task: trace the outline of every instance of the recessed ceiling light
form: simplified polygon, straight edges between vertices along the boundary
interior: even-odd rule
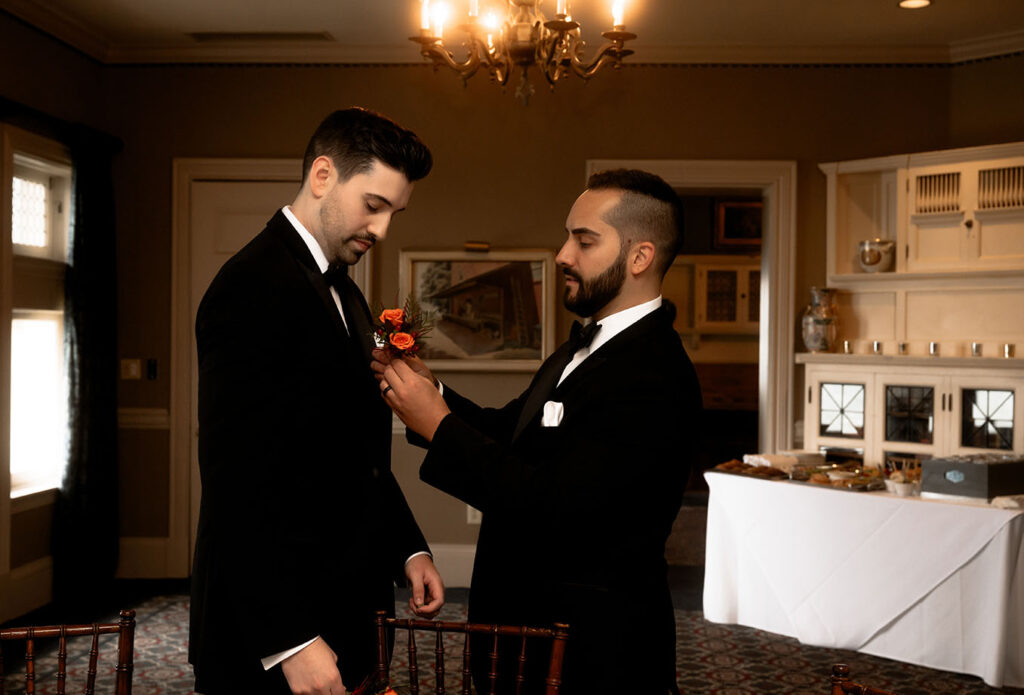
[[[931,0],[900,0],[899,5],[901,8],[910,9],[918,9],[926,7],[931,4]]]

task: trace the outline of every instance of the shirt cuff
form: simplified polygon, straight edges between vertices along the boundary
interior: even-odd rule
[[[418,556],[422,555],[426,555],[432,559],[432,554],[426,551],[419,551],[410,556],[405,563],[406,567],[410,561]]]
[[[269,670],[291,656],[299,652],[309,646],[321,637],[317,636],[307,642],[295,647],[261,659],[264,670]]]
[[[444,388],[443,383],[438,380],[437,384],[437,388],[441,396],[445,395],[444,394]]]

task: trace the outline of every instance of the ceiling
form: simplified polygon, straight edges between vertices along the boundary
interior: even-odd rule
[[[628,63],[955,63],[1024,51],[1024,0],[934,0],[930,7],[919,10],[900,10],[896,0],[628,0],[625,25],[640,37],[629,45],[637,52]],[[406,39],[418,31],[419,0],[113,0],[0,0],[0,8],[100,61],[108,64],[226,62],[281,63],[420,63],[417,47]],[[610,28],[610,0],[574,0],[570,6],[592,46],[601,43],[599,32]],[[465,12],[469,0],[447,0],[458,16]],[[503,5],[505,0],[481,0],[481,7]],[[541,6],[551,13],[555,0],[546,0]],[[196,33],[220,34],[197,39]]]

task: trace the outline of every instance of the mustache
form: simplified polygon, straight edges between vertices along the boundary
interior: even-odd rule
[[[569,269],[562,269],[564,276],[573,278],[579,282],[582,282],[582,277],[576,272]]]
[[[357,235],[350,238],[353,240],[359,241],[367,243],[370,247],[374,246],[376,242],[376,238],[372,235],[368,235],[360,236]]]

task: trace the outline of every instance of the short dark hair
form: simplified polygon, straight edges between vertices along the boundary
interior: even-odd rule
[[[328,156],[338,170],[340,179],[344,181],[356,174],[368,171],[376,160],[402,173],[411,182],[424,178],[432,168],[432,155],[426,145],[411,131],[402,127],[386,117],[372,111],[358,107],[334,111],[322,121],[309,141],[303,160],[302,181],[306,181],[314,160],[321,156]]]
[[[680,196],[664,179],[652,173],[635,169],[613,169],[592,174],[587,184],[587,190],[613,189],[623,191],[624,195],[618,204],[605,215],[605,221],[619,231],[622,243],[626,243],[625,233],[629,233],[641,240],[654,242],[655,248],[655,268],[663,278],[678,253],[683,241],[683,206]]]

